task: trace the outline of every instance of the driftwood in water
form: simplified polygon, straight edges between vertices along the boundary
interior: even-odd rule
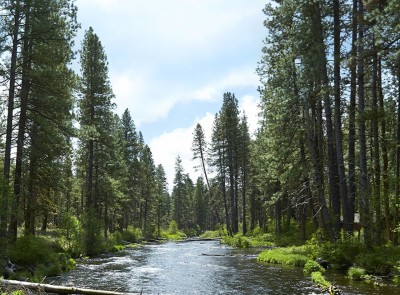
[[[97,295],[124,295],[125,293],[116,292],[112,291],[97,290],[82,288],[71,287],[51,285],[47,284],[35,283],[2,279],[4,280],[0,280],[0,286],[9,286],[18,287],[22,289],[27,289],[39,292],[55,293],[62,294],[76,294]],[[139,292],[135,294],[140,294]]]
[[[177,241],[178,243],[191,242],[208,241],[219,241],[222,239],[220,238],[187,238],[183,240],[179,240]]]

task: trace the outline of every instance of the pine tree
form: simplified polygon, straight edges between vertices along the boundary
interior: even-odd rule
[[[97,193],[99,188],[96,181],[96,176],[98,176],[98,166],[95,164],[100,164],[97,158],[104,148],[103,146],[107,141],[108,131],[107,127],[110,123],[112,119],[112,112],[113,104],[110,102],[113,96],[108,75],[107,59],[102,45],[98,37],[91,27],[86,33],[82,44],[81,59],[81,98],[79,102],[80,111],[79,115],[79,119],[81,127],[80,134],[80,139],[83,150],[83,161],[86,177],[85,201],[86,223],[86,251],[88,255],[96,254],[96,244],[100,234],[99,225],[99,199]]]

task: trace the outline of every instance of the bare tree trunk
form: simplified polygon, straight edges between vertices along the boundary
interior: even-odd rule
[[[372,121],[373,150],[374,176],[374,191],[373,195],[374,199],[373,204],[374,206],[373,210],[375,213],[375,220],[376,218],[374,229],[376,242],[380,244],[383,242],[382,228],[381,225],[381,171],[380,160],[379,127],[378,123],[379,119],[378,94],[378,56],[375,52],[373,56],[372,81],[372,106],[374,113]]]
[[[14,176],[14,200],[12,208],[12,214],[9,226],[9,238],[11,242],[15,241],[17,237],[18,216],[22,188],[23,151],[25,140],[27,113],[28,100],[31,84],[30,80],[31,62],[32,45],[30,41],[30,16],[28,12],[30,9],[28,0],[28,7],[25,8],[27,12],[25,23],[25,28],[23,46],[22,82],[21,84],[20,99],[20,113],[18,125],[17,145],[16,152],[16,160]]]
[[[399,180],[400,178],[400,63],[398,66],[398,89],[397,110],[397,130],[396,139],[397,143],[396,154],[396,179]],[[400,185],[399,181],[396,181],[396,191],[395,204],[399,204],[400,198]],[[399,211],[398,206],[394,206],[394,224],[397,225],[399,221]],[[392,234],[394,235],[393,239],[393,243],[394,245],[398,245],[399,243],[398,238],[399,240],[399,236],[397,231],[396,231]]]
[[[333,230],[330,224],[330,215],[326,203],[324,187],[323,178],[323,173],[320,166],[318,156],[318,149],[317,144],[315,141],[316,138],[313,133],[313,129],[311,125],[311,120],[309,112],[310,107],[308,102],[309,98],[305,97],[305,108],[304,112],[308,145],[309,149],[314,170],[314,175],[318,193],[318,198],[320,209],[320,214],[321,218],[322,226],[328,235],[330,240],[333,242],[335,239],[335,235]]]
[[[357,55],[357,48],[358,16],[358,0],[353,0],[352,19],[352,41],[351,50],[350,73],[351,77],[350,86],[349,120],[349,137],[348,141],[349,145],[348,159],[349,181],[349,210],[350,216],[349,225],[354,231],[354,224],[355,202],[356,195],[355,174],[355,141],[356,135],[355,131],[356,105],[356,95],[357,73],[357,65],[356,61]]]
[[[20,12],[20,5],[19,0],[15,1],[15,9],[13,29],[12,40],[12,47],[10,65],[10,73],[9,90],[7,112],[6,139],[5,145],[4,168],[4,178],[6,185],[9,185],[10,179],[11,154],[13,123],[13,117],[15,93],[17,58],[19,41]],[[4,195],[1,201],[0,216],[0,245],[1,249],[6,249],[7,245],[7,229],[9,205],[8,196]],[[12,202],[11,219],[15,219],[16,214],[14,210],[16,201],[15,198]],[[0,253],[4,253],[1,250]]]
[[[372,245],[372,235],[370,223],[370,192],[368,175],[367,164],[367,152],[366,143],[365,124],[363,116],[365,112],[365,99],[364,56],[364,28],[363,17],[364,13],[363,0],[358,0],[359,8],[359,15],[361,18],[360,24],[358,30],[358,35],[359,35],[357,48],[358,54],[357,62],[358,66],[358,108],[359,116],[358,120],[360,155],[360,196],[361,222],[364,227],[364,240],[367,245]]]
[[[343,153],[342,125],[341,118],[341,87],[340,64],[341,60],[340,39],[340,7],[339,0],[333,0],[334,10],[334,85],[335,107],[335,132],[336,146],[337,162],[340,190],[340,196],[343,218],[343,227],[346,232],[351,233],[352,231],[352,225],[351,212],[349,206],[348,193],[344,160]]]
[[[387,237],[389,241],[393,242],[393,230],[391,220],[390,210],[389,195],[389,163],[387,146],[386,131],[386,121],[382,83],[381,59],[379,57],[378,68],[378,86],[379,108],[379,112],[381,115],[381,135],[380,135],[382,146],[382,171],[383,193],[382,191],[385,216],[385,223],[386,227]]]
[[[328,152],[328,169],[329,191],[333,214],[333,222],[335,234],[337,236],[340,230],[340,204],[337,168],[334,133],[332,123],[332,117],[331,104],[329,90],[329,81],[327,67],[327,61],[323,33],[321,13],[320,9],[319,2],[313,2],[313,26],[315,30],[315,43],[317,56],[316,57],[317,69],[320,69],[321,79],[321,88],[323,97],[324,105],[326,129]]]
[[[33,123],[31,134],[31,145],[30,152],[29,171],[29,175],[27,197],[27,202],[25,212],[25,234],[35,235],[35,224],[37,208],[37,199],[36,184],[35,184],[37,176],[36,171],[37,171],[38,159],[37,141],[39,129],[38,125],[35,123]]]

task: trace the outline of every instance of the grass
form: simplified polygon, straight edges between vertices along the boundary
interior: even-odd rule
[[[309,259],[306,263],[304,267],[303,271],[305,275],[310,275],[314,272],[319,272],[323,274],[325,271],[325,270],[320,264],[315,261],[311,259]]]
[[[200,235],[200,238],[205,239],[213,239],[220,238],[220,232],[218,231],[209,231],[211,230],[207,231]]]
[[[297,247],[293,247],[283,248],[277,248],[269,250],[264,251],[258,255],[258,260],[260,261],[275,264],[289,265],[296,266],[304,267],[309,259],[310,253],[308,248],[304,246]]]
[[[366,272],[365,269],[358,267],[350,267],[347,272],[348,277],[353,280],[358,281],[363,280],[365,276]]]
[[[321,272],[318,271],[316,272],[311,273],[311,278],[314,284],[323,289],[326,290],[332,286],[332,284],[328,281],[325,278]]]

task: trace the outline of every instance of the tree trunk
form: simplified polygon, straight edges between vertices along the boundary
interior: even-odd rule
[[[39,293],[44,292],[48,293],[65,294],[75,294],[96,295],[125,295],[125,293],[116,292],[110,291],[97,290],[80,288],[72,287],[58,286],[46,284],[34,283],[26,282],[11,280],[5,280],[0,280],[0,285],[7,286],[16,286],[23,289],[27,289],[32,290]],[[132,294],[142,294],[140,293],[129,293]]]
[[[364,227],[364,240],[367,245],[372,246],[372,235],[370,223],[370,199],[369,201],[370,193],[367,165],[367,155],[365,127],[364,117],[363,116],[365,112],[365,99],[364,56],[364,28],[363,17],[364,13],[363,0],[358,0],[359,8],[359,15],[361,18],[360,24],[358,30],[358,43],[357,47],[358,55],[357,61],[358,73],[358,110],[359,116],[358,120],[359,138],[359,143],[360,149],[359,153],[360,159],[360,196],[361,222]]]
[[[374,205],[373,211],[375,212],[375,224],[374,226],[375,238],[378,244],[383,243],[383,233],[381,223],[381,173],[380,158],[379,129],[378,124],[379,118],[378,95],[378,56],[375,52],[373,56],[372,81],[372,85],[371,89],[372,93],[372,107],[374,112],[372,122],[373,149],[374,176],[374,191],[373,195],[374,199],[373,205]]]
[[[323,97],[324,105],[326,129],[328,152],[328,169],[329,191],[333,214],[333,223],[336,237],[338,236],[340,229],[340,205],[337,169],[337,165],[335,147],[335,141],[332,123],[332,117],[331,104],[329,90],[329,81],[327,67],[327,62],[323,33],[321,13],[320,9],[319,2],[313,2],[314,16],[314,23],[316,48],[317,54],[316,59],[317,67],[321,72],[321,89]],[[320,141],[321,145],[320,148],[322,148],[322,141]],[[334,77],[337,79],[341,77]]]
[[[397,179],[396,183],[395,204],[399,204],[400,200],[400,185],[399,181],[400,177],[400,63],[398,66],[398,75],[397,80],[398,78],[398,87],[397,110],[397,130],[396,139],[397,143],[396,154],[396,179]],[[399,211],[398,206],[394,206],[394,225],[398,225],[399,221]],[[398,240],[399,236],[397,231],[394,231],[393,244],[397,246],[400,242]]]
[[[31,83],[29,78],[31,69],[31,61],[32,45],[30,41],[30,16],[27,12],[24,28],[25,27],[23,46],[22,78],[20,97],[20,113],[18,125],[17,145],[16,152],[16,160],[14,176],[14,200],[12,208],[12,214],[9,227],[9,239],[13,242],[17,239],[18,217],[22,187],[23,154],[23,150],[25,141],[27,114],[28,99],[30,91]],[[26,10],[30,11],[29,2]]]
[[[386,121],[382,83],[381,59],[379,57],[378,66],[378,86],[379,108],[379,112],[381,116],[380,123],[381,121],[381,132],[380,139],[381,137],[382,155],[382,174],[383,190],[382,192],[384,208],[385,216],[385,224],[387,235],[387,239],[393,243],[393,236],[390,211],[389,196],[389,160],[387,147],[386,132]]]
[[[357,48],[358,16],[358,0],[353,0],[352,19],[352,41],[351,50],[350,73],[350,91],[349,114],[349,137],[348,142],[349,146],[348,157],[349,185],[349,211],[350,223],[349,225],[354,231],[355,198],[356,198],[355,169],[355,141],[356,135],[355,131],[356,109],[356,102],[357,66]]]
[[[37,208],[37,199],[36,184],[35,184],[37,177],[38,156],[37,143],[39,128],[37,124],[33,122],[31,133],[31,145],[30,152],[29,171],[29,175],[27,197],[27,201],[25,213],[25,234],[35,235],[35,223]]]
[[[4,167],[4,178],[8,184],[10,178],[11,148],[13,124],[14,98],[15,99],[16,74],[19,39],[20,15],[20,0],[15,0],[15,8],[13,29],[12,40],[12,47],[10,65],[9,91],[8,100],[7,115],[6,138],[5,148]]]
[[[15,4],[15,9],[13,29],[12,40],[12,47],[10,65],[10,71],[9,90],[7,112],[6,139],[5,145],[4,168],[4,176],[5,184],[9,186],[10,179],[11,157],[13,122],[13,117],[15,93],[16,76],[17,60],[19,40],[20,12],[20,7],[19,0],[17,0]],[[7,229],[9,205],[8,196],[4,195],[2,198],[0,206],[0,247],[5,250],[7,246]],[[17,207],[16,202],[18,201],[14,198],[12,202],[11,221],[16,218],[16,214],[13,210]],[[15,241],[14,237],[11,241]],[[4,253],[1,250],[0,253]]]
[[[341,118],[341,87],[340,64],[341,60],[340,37],[340,32],[341,28],[340,23],[340,7],[339,0],[333,0],[334,10],[334,85],[335,107],[335,129],[336,149],[338,173],[340,188],[340,196],[343,218],[343,227],[346,232],[351,233],[353,229],[352,228],[351,212],[349,206],[348,193],[344,160],[343,153],[342,125]]]
[[[320,166],[318,158],[318,153],[317,144],[315,141],[316,138],[313,133],[313,129],[311,125],[311,120],[309,112],[309,98],[305,96],[304,103],[305,101],[304,107],[305,106],[304,114],[306,127],[307,139],[309,149],[313,166],[315,180],[317,188],[318,198],[320,209],[320,214],[323,228],[328,235],[330,240],[333,242],[335,238],[334,232],[330,224],[330,215],[326,203],[324,188],[323,179],[323,173]]]

